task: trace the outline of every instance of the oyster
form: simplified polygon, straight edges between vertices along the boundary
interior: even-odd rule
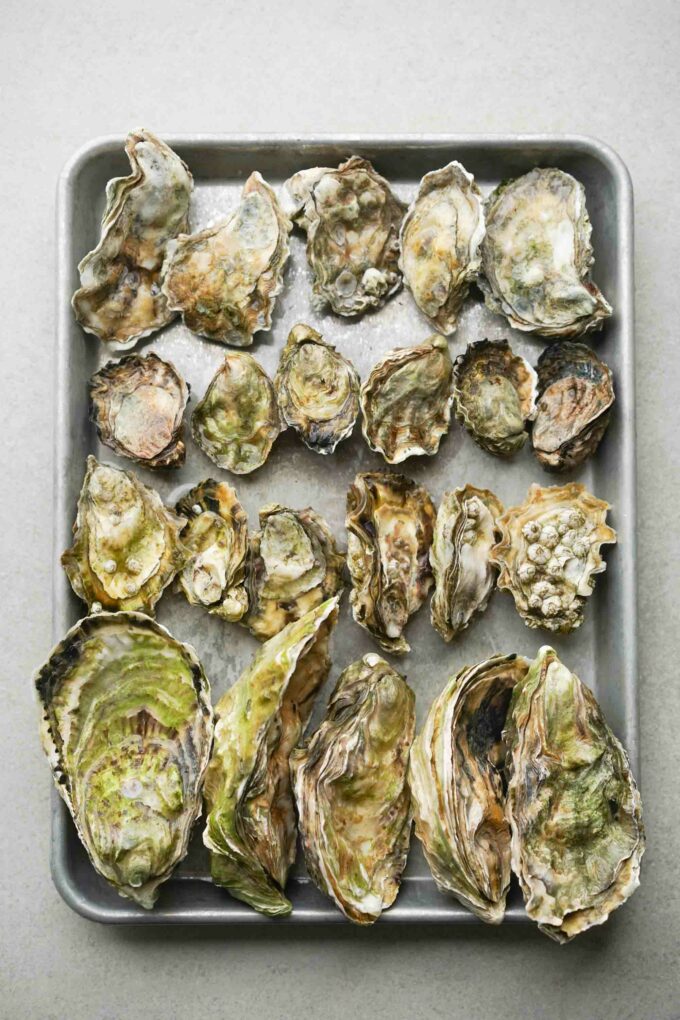
[[[105,341],[127,346],[167,324],[174,316],[160,290],[161,269],[167,243],[188,228],[189,205],[193,184],[192,176],[184,162],[165,144],[148,131],[141,129],[128,135],[125,148],[132,169],[131,176],[109,180],[99,243],[78,265],[81,288],[75,292],[72,302],[77,320],[84,329]]]
[[[192,331],[213,340],[241,347],[251,345],[254,332],[270,329],[274,303],[283,286],[283,275],[289,252],[288,235],[293,226],[281,209],[274,192],[256,171],[246,181],[239,204],[229,217],[212,226],[193,235],[183,235],[169,243],[163,270],[162,291],[171,310],[181,312],[185,323]]]
[[[592,593],[595,583],[594,575],[607,569],[599,549],[602,544],[616,542],[616,532],[605,523],[609,504],[589,494],[581,483],[571,483],[563,486],[542,488],[536,484],[531,485],[526,503],[508,509],[498,518],[497,526],[501,539],[491,550],[490,560],[500,570],[497,587],[511,591],[518,611],[528,626],[566,633],[579,627],[582,622],[586,597]]]
[[[351,435],[359,409],[359,378],[352,364],[327,343],[318,332],[305,324],[298,324],[290,331],[286,345],[282,351],[278,370],[274,382],[283,421],[297,431],[308,448],[320,454],[332,454],[339,442]]]
[[[289,623],[300,618],[342,589],[345,556],[338,551],[334,537],[324,519],[310,508],[298,511],[276,504],[268,504],[259,513],[261,531],[252,536],[248,574],[249,611],[243,622],[259,640],[270,639]]]
[[[581,343],[565,341],[551,346],[542,353],[537,365],[539,394],[536,418],[532,430],[532,442],[535,455],[543,466],[549,470],[560,471],[571,469],[583,463],[597,448],[607,428],[614,399],[614,390],[611,370],[593,351]]]
[[[485,609],[494,586],[495,571],[489,560],[489,553],[495,542],[495,528],[497,519],[504,509],[500,501],[492,492],[468,484],[453,491],[444,493],[437,514],[432,545],[429,556],[435,582],[435,590],[431,604],[431,621],[444,640],[449,641],[467,627],[472,615]]]
[[[465,352],[456,359],[454,366],[454,388],[456,416],[481,448],[497,456],[510,456],[523,446],[527,438],[526,423],[534,418],[536,410],[537,375],[525,359],[513,353],[506,340],[485,340],[470,343]]]
[[[79,500],[72,547],[63,553],[61,561],[75,594],[86,603],[90,612],[102,610],[139,610],[152,616],[158,599],[186,560],[187,552],[179,537],[187,522],[164,506],[157,492],[141,483],[134,474],[100,462],[90,455]]]
[[[177,577],[177,587],[184,592],[189,604],[203,606],[211,613],[232,622],[239,621],[248,608],[248,599],[245,583],[246,565],[248,550],[248,519],[235,491],[226,483],[208,479],[194,487],[180,499],[175,510],[189,521],[182,539],[190,556]]]
[[[216,465],[237,474],[249,474],[264,464],[275,440],[281,430],[281,426],[274,388],[270,379],[256,360],[249,353],[230,351],[211,381],[204,396],[194,410],[192,417],[192,434],[197,444]]]
[[[333,900],[349,920],[365,925],[373,923],[395,901],[408,852],[412,820],[407,775],[409,753],[415,729],[415,695],[404,679],[377,654],[369,654],[345,669],[335,685],[324,720],[305,747],[294,750],[289,760],[307,869],[317,886]]]
[[[645,845],[640,798],[625,751],[610,729],[592,692],[560,661],[552,648],[544,646],[513,694],[506,737],[508,747],[507,766],[509,774],[507,812],[512,834],[512,868],[519,878],[529,916],[538,922],[540,929],[558,942],[565,942],[594,925],[603,923],[612,911],[624,903],[639,885],[640,864]]]
[[[469,290],[470,283],[475,280],[481,266],[481,243],[485,233],[483,201],[473,176],[466,171],[460,163],[453,161],[443,168],[426,174],[421,181],[418,192],[402,221],[400,268],[418,306],[438,330],[448,335],[455,331],[460,310]]]
[[[296,173],[284,186],[284,205],[289,216],[307,232],[307,259],[314,275],[313,306],[320,311],[328,305],[339,315],[354,316],[382,306],[402,285],[398,266],[399,246],[399,230],[406,207],[393,194],[387,181],[379,175],[368,160],[353,156],[337,168],[313,168]]]
[[[497,655],[475,666],[462,667],[432,704],[422,730],[415,739],[411,753],[409,775],[416,830],[437,886],[442,892],[451,894],[487,923],[501,923],[510,881],[510,829],[504,813],[504,790],[502,774],[505,753],[502,732],[513,688],[526,674],[530,662],[513,654],[505,656]]]
[[[436,334],[421,344],[391,351],[374,367],[361,389],[362,432],[371,449],[382,454],[387,463],[396,464],[413,455],[434,455],[438,450],[441,438],[448,431],[453,397],[453,368],[446,339]]]
[[[355,620],[374,637],[382,648],[394,654],[409,652],[410,647],[403,636],[403,630],[410,616],[420,608],[432,584],[432,577],[428,557],[435,520],[435,508],[427,491],[404,475],[377,472],[358,474],[347,495],[348,564],[353,584],[350,600]]]
[[[67,805],[93,866],[120,894],[149,909],[154,905],[160,884],[167,880],[186,852],[193,824],[201,812],[201,784],[210,754],[213,727],[209,684],[193,648],[174,639],[167,630],[141,613],[103,613],[80,620],[54,649],[49,659],[34,677],[42,714],[41,738],[58,790]]]
[[[600,328],[604,319],[612,314],[612,308],[589,276],[594,261],[590,238],[592,229],[585,203],[585,189],[570,175],[556,168],[536,169],[523,176],[500,185],[489,197],[486,204],[486,235],[482,245],[483,272],[480,282],[488,308],[505,316],[513,328],[551,338],[575,338]]]
[[[100,441],[117,453],[149,468],[179,467],[184,463],[186,450],[183,438],[183,416],[189,396],[189,388],[172,364],[164,361],[152,352],[144,356],[129,354],[117,362],[110,362],[93,375],[90,383],[91,419],[96,426]]]
[[[291,913],[291,905],[283,891],[295,855],[297,830],[289,769],[289,755],[306,727],[316,695],[331,669],[328,651],[330,635],[337,618],[337,596],[286,627],[259,650],[250,666],[217,704],[214,748],[206,775],[204,793],[208,812],[203,841],[211,852],[212,880],[258,911],[273,916]]]

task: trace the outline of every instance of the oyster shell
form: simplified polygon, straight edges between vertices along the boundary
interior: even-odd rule
[[[502,732],[513,689],[526,673],[530,663],[519,655],[495,656],[474,666],[463,667],[433,702],[423,727],[412,746],[409,775],[416,831],[439,891],[451,894],[484,921],[498,924],[503,919],[510,880],[510,829],[504,813],[504,791],[502,773],[505,753]]]
[[[403,635],[403,630],[410,616],[417,611],[425,600],[432,583],[432,577],[428,556],[435,520],[435,508],[427,491],[403,475],[382,472],[358,473],[347,494],[348,565],[353,584],[350,600],[355,621],[372,635],[383,649],[394,654],[409,652],[410,647]]]
[[[465,352],[458,357],[454,364],[454,389],[456,416],[481,448],[497,456],[510,456],[523,446],[527,438],[526,423],[534,418],[536,407],[537,375],[525,359],[513,353],[506,339],[493,341],[486,339],[469,344]]]
[[[248,474],[264,464],[275,440],[282,429],[273,384],[256,359],[246,352],[230,351],[210,383],[202,399],[194,410],[191,423],[194,440],[207,456],[220,467],[237,474]]]
[[[375,366],[361,388],[362,432],[371,449],[382,454],[387,463],[396,464],[413,455],[434,455],[438,450],[441,438],[448,431],[453,397],[453,368],[446,339],[437,334],[420,344],[391,351]]]
[[[605,523],[609,504],[591,495],[581,483],[571,483],[563,486],[542,488],[536,484],[531,485],[526,503],[508,509],[498,518],[497,526],[501,539],[491,550],[490,561],[499,568],[498,588],[511,591],[518,611],[528,626],[566,633],[579,627],[582,622],[586,597],[592,593],[595,583],[594,575],[607,569],[600,552],[602,544],[616,542],[616,532]]]
[[[543,466],[549,470],[560,471],[571,469],[583,463],[597,448],[607,428],[614,399],[614,390],[611,369],[590,349],[582,343],[565,341],[551,346],[542,353],[537,365],[539,394],[537,412],[532,429],[532,442],[535,455]]]
[[[355,155],[337,168],[312,168],[296,174],[284,184],[284,207],[293,220],[307,232],[307,258],[313,273],[313,306],[320,311],[329,305],[335,313],[345,316],[355,316],[382,306],[402,285],[398,266],[399,246],[399,230],[406,206],[393,194],[387,181],[376,172],[370,162]]]
[[[167,630],[141,613],[103,613],[80,620],[57,646],[34,679],[42,714],[40,737],[53,772],[56,788],[68,806],[80,838],[96,870],[122,895],[149,909],[157,899],[158,889],[186,854],[193,823],[201,812],[201,784],[210,754],[213,727],[209,683],[193,648],[174,639]]]
[[[407,212],[402,223],[400,237],[401,247],[400,268],[418,306],[438,330],[447,335],[455,331],[460,310],[469,290],[470,283],[475,280],[481,266],[481,243],[485,234],[483,199],[472,174],[468,173],[460,163],[453,161],[443,168],[426,174],[421,181],[417,195]]]
[[[240,620],[248,608],[248,599],[245,583],[246,565],[248,550],[248,519],[234,489],[225,483],[210,478],[195,486],[178,501],[175,510],[189,521],[182,539],[189,556],[177,578],[177,586],[185,595],[190,604],[203,606],[211,613],[232,622]]]
[[[251,345],[254,332],[270,329],[274,303],[283,286],[283,275],[289,252],[288,238],[292,225],[281,209],[274,192],[256,171],[246,180],[239,205],[226,219],[193,235],[183,235],[169,243],[163,269],[162,291],[171,310],[181,312],[185,323],[192,331],[213,340],[241,347]]]
[[[540,929],[558,942],[565,942],[594,925],[604,923],[612,911],[624,903],[639,885],[640,864],[645,845],[640,798],[625,751],[608,726],[593,693],[560,661],[552,648],[544,646],[513,694],[506,733],[508,775],[507,815],[512,831],[512,868],[519,878],[529,916],[538,922]]]
[[[377,654],[368,654],[342,671],[331,696],[326,716],[306,746],[292,751],[290,764],[306,866],[316,885],[332,899],[349,920],[365,925],[373,923],[396,898],[408,851],[412,820],[407,775],[409,753],[415,729],[415,695],[404,679]]]
[[[486,234],[482,247],[484,277],[479,277],[487,305],[492,311],[505,315],[511,327],[551,338],[575,338],[602,327],[603,319],[612,314],[612,308],[589,276],[594,260],[590,239],[592,228],[586,208],[584,187],[569,174],[555,168],[537,169],[501,185],[488,197],[486,205]]]
[[[278,370],[274,382],[283,422],[297,431],[308,448],[320,454],[332,454],[339,442],[351,435],[359,409],[359,378],[352,364],[327,343],[318,332],[304,324],[298,324],[290,331],[286,345],[282,351]]]
[[[259,640],[268,640],[291,622],[300,618],[342,589],[345,556],[338,551],[334,537],[324,519],[311,508],[297,511],[277,504],[269,504],[260,511],[260,531],[251,537],[248,575],[249,611],[243,622]]]
[[[295,855],[297,830],[289,768],[289,755],[306,727],[316,695],[331,669],[328,651],[330,635],[337,618],[337,595],[287,627],[260,648],[251,664],[217,704],[213,754],[206,774],[204,792],[208,814],[203,839],[211,854],[212,880],[260,912],[272,916],[290,914],[291,906],[283,891]]]
[[[495,543],[496,520],[504,509],[499,499],[490,491],[468,484],[463,487],[443,494],[437,514],[432,545],[429,556],[435,582],[435,590],[431,604],[431,623],[447,642],[465,629],[474,613],[485,609],[493,589],[496,573],[489,559],[490,550]]]
[[[164,143],[148,131],[142,129],[128,134],[125,147],[132,171],[130,176],[109,180],[106,191],[106,204],[101,227],[101,237],[97,247],[83,258],[78,267],[81,285],[72,298],[76,318],[86,332],[94,334],[104,341],[128,346],[165,325],[174,317],[160,289],[161,269],[167,243],[188,228],[190,196],[193,188],[193,177],[184,162]]]
[[[61,561],[75,594],[86,603],[90,612],[102,610],[139,610],[152,616],[158,599],[187,559],[187,551],[179,537],[187,522],[164,506],[157,492],[141,483],[133,473],[102,463],[89,455],[74,527],[74,544],[62,554]]]
[[[172,363],[164,361],[153,352],[143,356],[129,353],[117,362],[110,362],[93,375],[90,383],[91,419],[96,426],[100,441],[117,453],[149,468],[163,468],[178,467],[184,463],[186,450],[183,438],[183,416],[189,396],[189,388]]]

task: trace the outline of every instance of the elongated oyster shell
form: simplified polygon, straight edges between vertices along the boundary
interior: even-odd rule
[[[353,156],[337,168],[313,168],[296,173],[284,186],[284,206],[288,214],[307,232],[307,258],[314,275],[313,304],[318,311],[329,305],[339,315],[354,316],[382,306],[402,285],[398,266],[399,230],[406,206],[393,194],[387,181],[379,175],[368,160]]]
[[[609,504],[591,495],[581,483],[571,483],[563,486],[543,488],[536,484],[531,485],[526,503],[508,509],[496,522],[501,539],[491,550],[490,559],[499,569],[498,587],[510,591],[518,611],[528,626],[566,633],[579,627],[582,622],[586,597],[592,593],[595,583],[594,575],[607,569],[599,549],[603,543],[616,543],[616,532],[605,523]]]
[[[268,640],[291,622],[300,618],[342,589],[345,556],[338,551],[334,536],[323,518],[312,509],[294,510],[278,504],[269,504],[260,511],[260,531],[251,537],[248,575],[249,611],[243,622],[259,640]]]
[[[175,510],[189,521],[182,538],[189,556],[177,578],[177,586],[185,595],[190,604],[203,606],[211,613],[232,622],[239,621],[249,607],[245,581],[248,546],[248,519],[234,489],[225,483],[210,478],[195,486],[178,501]]]
[[[481,448],[497,456],[510,456],[523,446],[527,438],[526,423],[534,418],[536,410],[537,375],[525,359],[513,353],[506,340],[491,341],[486,339],[469,344],[465,352],[456,359],[454,366],[454,389],[456,416]]]
[[[405,476],[395,473],[358,473],[347,494],[348,565],[353,583],[350,600],[355,621],[366,629],[386,651],[396,654],[408,652],[410,647],[403,635],[403,630],[410,616],[418,610],[426,598],[432,583],[432,576],[428,557],[435,520],[435,508],[427,491]]]
[[[148,131],[141,129],[128,135],[125,148],[131,167],[131,176],[109,180],[106,191],[106,206],[101,225],[101,237],[97,247],[83,258],[78,267],[81,287],[74,294],[72,302],[77,320],[86,331],[106,341],[128,346],[165,325],[174,317],[160,289],[161,269],[167,243],[188,228],[189,205],[193,184],[192,176],[184,162],[165,144]]]
[[[437,886],[442,892],[451,894],[487,923],[501,923],[510,881],[510,829],[504,813],[504,792],[502,774],[505,752],[502,733],[513,688],[526,674],[530,663],[519,655],[495,656],[472,667],[463,667],[433,702],[422,730],[415,739],[411,753],[409,776],[415,819],[415,827]]]
[[[443,168],[426,174],[421,181],[418,192],[402,223],[400,237],[401,247],[400,268],[418,306],[438,330],[448,335],[455,331],[460,310],[469,290],[470,283],[475,280],[481,266],[481,244],[485,231],[482,196],[472,176],[460,163],[453,161]]]
[[[282,351],[274,384],[283,421],[297,431],[308,448],[320,454],[332,454],[339,442],[351,435],[359,409],[359,378],[352,364],[327,343],[317,331],[304,324],[298,324],[290,331],[286,345]]]
[[[537,169],[501,185],[488,197],[486,205],[486,234],[482,247],[484,277],[479,278],[488,306],[493,311],[505,315],[511,327],[551,338],[578,337],[602,327],[603,319],[612,314],[612,308],[590,278],[590,270],[594,260],[590,239],[592,229],[585,203],[585,189],[570,175],[556,168]]]
[[[187,552],[179,537],[187,522],[164,506],[157,492],[141,483],[134,474],[100,462],[90,455],[79,500],[72,547],[63,553],[61,561],[74,592],[86,603],[90,612],[101,610],[140,610],[152,616],[158,599],[186,560]]]
[[[408,760],[415,727],[415,695],[404,679],[377,654],[369,654],[345,669],[334,687],[325,718],[306,746],[293,751],[289,760],[307,869],[317,886],[333,899],[348,919],[362,925],[374,923],[396,898],[410,843],[412,817],[407,779]]]
[[[212,880],[261,913],[273,916],[289,914],[292,906],[283,891],[295,854],[297,832],[288,758],[306,727],[316,695],[331,669],[328,651],[330,635],[337,618],[337,596],[286,627],[259,650],[250,666],[217,704],[214,748],[206,775],[204,792],[208,813],[203,839],[211,854]]]
[[[289,254],[288,235],[293,226],[282,210],[271,188],[256,171],[246,180],[239,205],[226,219],[193,235],[183,235],[169,243],[163,270],[162,289],[171,310],[181,312],[185,323],[191,330],[210,339],[241,347],[251,345],[254,332],[270,329],[275,298],[282,291],[284,270]]]
[[[538,922],[540,929],[558,942],[565,942],[594,925],[602,924],[638,888],[641,858],[645,847],[640,798],[626,753],[606,723],[593,693],[560,661],[552,648],[544,646],[514,693],[508,717],[508,774],[507,816],[512,830],[512,867],[520,881],[529,916]]]
[[[209,683],[193,648],[174,639],[168,631],[141,613],[103,613],[80,620],[55,648],[34,679],[42,713],[40,735],[58,790],[67,805],[93,866],[120,894],[149,909],[154,905],[160,887],[186,853],[193,823],[201,812],[201,787],[212,740],[212,714]]]
[[[473,614],[485,609],[493,589],[496,575],[488,557],[495,542],[496,521],[504,508],[499,499],[490,491],[469,484],[444,494],[437,512],[433,540],[429,555],[435,582],[435,590],[431,604],[431,621],[444,640],[449,641],[467,627]]]
[[[189,388],[172,363],[164,361],[152,352],[144,356],[129,353],[117,362],[110,362],[93,375],[90,383],[91,419],[96,426],[99,439],[118,454],[149,468],[179,467],[184,463],[186,450],[183,438],[183,416],[189,396]]]
[[[387,463],[397,464],[414,455],[434,455],[438,450],[441,438],[448,431],[453,397],[453,368],[446,339],[436,334],[421,344],[391,351],[375,366],[361,388],[362,432],[371,449],[382,454]]]
[[[607,428],[614,399],[614,390],[611,370],[590,348],[580,343],[565,341],[551,346],[542,353],[537,365],[539,396],[536,416],[532,430],[532,442],[535,455],[543,466],[549,470],[560,471],[571,469],[583,463],[597,448]]]
[[[191,422],[193,437],[197,444],[216,465],[237,474],[249,474],[264,464],[275,440],[282,429],[273,385],[264,370],[249,353],[230,351],[210,383],[202,399],[194,410]]]

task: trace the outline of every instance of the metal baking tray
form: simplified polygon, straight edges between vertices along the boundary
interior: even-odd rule
[[[453,645],[445,644],[431,626],[426,605],[406,628],[412,653],[394,661],[416,691],[419,726],[434,696],[459,667],[499,652],[517,651],[533,658],[541,643],[553,643],[564,660],[594,689],[614,730],[627,747],[635,770],[638,756],[636,630],[632,188],[626,167],[608,146],[581,136],[215,136],[170,136],[166,140],[185,160],[196,177],[191,229],[201,228],[233,207],[247,174],[256,169],[276,188],[295,171],[308,166],[335,165],[354,152],[370,159],[403,199],[410,200],[422,175],[457,158],[473,173],[485,193],[502,179],[522,174],[537,165],[559,167],[574,174],[586,187],[595,254],[594,277],[616,312],[591,342],[614,370],[617,399],[609,431],[592,462],[570,475],[613,504],[611,520],[620,542],[606,551],[607,572],[599,578],[581,630],[561,638],[526,629],[507,593],[496,592],[488,608]],[[95,140],[73,155],[59,181],[55,463],[53,633],[55,644],[83,612],[59,565],[59,555],[70,543],[76,502],[88,453],[116,463],[114,453],[101,447],[88,417],[88,378],[113,354],[76,324],[69,302],[77,283],[77,261],[97,243],[106,181],[129,172],[121,137]],[[78,913],[101,922],[277,925],[344,921],[340,913],[311,883],[299,858],[287,888],[295,909],[288,919],[267,920],[210,883],[207,851],[202,846],[199,821],[188,857],[162,889],[155,910],[148,912],[119,897],[91,868],[65,807],[54,793],[51,866],[54,882],[66,902]],[[433,332],[404,289],[381,310],[355,322],[312,312],[303,237],[294,231],[284,291],[278,299],[271,333],[257,333],[252,351],[271,375],[290,328],[299,321],[309,322],[351,359],[362,377],[387,349],[420,341]],[[275,500],[294,507],[314,506],[343,539],[345,492],[356,472],[384,468],[383,460],[369,450],[357,428],[330,458],[313,454],[290,429],[278,439],[266,464],[250,476],[231,478],[255,528],[259,506]],[[444,490],[468,482],[492,488],[507,506],[523,500],[530,483],[555,484],[525,447],[509,464],[483,453],[454,422],[436,457],[411,459],[399,468],[429,488],[436,501]],[[166,593],[158,606],[158,618],[172,633],[196,647],[217,698],[239,675],[259,645],[246,631],[189,606],[181,596]],[[390,925],[412,922],[479,923],[467,910],[437,891],[415,837],[400,896],[379,923]],[[137,346],[173,361],[192,387],[191,411],[223,357],[224,347],[195,336],[177,321]],[[449,346],[454,356],[472,339],[504,337],[534,364],[545,343],[509,329],[504,319],[487,311],[474,287]],[[314,725],[342,668],[376,646],[352,620],[345,595],[335,636],[331,677],[318,699]],[[191,484],[211,475],[226,477],[189,441],[186,465],[178,471],[138,473],[171,504]],[[506,920],[517,923],[527,920],[518,890],[512,891]]]

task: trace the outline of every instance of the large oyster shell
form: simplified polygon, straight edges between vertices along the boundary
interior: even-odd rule
[[[109,180],[106,191],[106,206],[102,220],[100,241],[95,249],[85,256],[78,266],[81,287],[74,294],[72,302],[77,320],[84,329],[105,341],[127,346],[167,324],[174,316],[160,290],[161,269],[168,242],[188,228],[189,204],[194,181],[185,163],[164,143],[147,130],[141,129],[128,134],[125,147],[132,171],[130,176]]]
[[[289,760],[307,869],[317,886],[333,899],[348,919],[362,925],[373,923],[395,901],[408,852],[412,822],[407,777],[409,753],[415,729],[415,695],[404,679],[377,654],[368,654],[342,671],[331,696],[326,716],[305,747],[294,750]]]
[[[479,279],[489,308],[505,316],[513,328],[551,338],[578,337],[602,327],[603,319],[612,314],[612,308],[589,276],[594,259],[590,239],[592,229],[586,208],[584,187],[574,178],[560,169],[536,169],[523,176],[500,185],[489,197],[486,204],[486,234],[482,247],[484,277]]]
[[[34,679],[42,711],[41,738],[58,790],[67,805],[93,866],[120,894],[149,909],[153,906],[160,886],[186,854],[193,823],[201,812],[201,786],[212,743],[212,714],[209,683],[193,648],[174,639],[167,630],[141,613],[102,613],[80,620],[55,648]]]
[[[274,192],[258,172],[253,172],[245,183],[239,205],[226,219],[193,235],[183,235],[169,243],[163,270],[162,289],[171,310],[181,312],[185,323],[191,330],[210,339],[241,347],[251,345],[254,332],[270,329],[274,303],[283,286],[283,274],[289,252],[288,237],[292,225],[281,209]]]

